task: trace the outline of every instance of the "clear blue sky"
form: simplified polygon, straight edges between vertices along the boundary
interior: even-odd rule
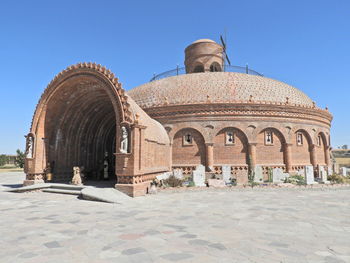
[[[232,64],[244,66],[247,62],[254,69],[270,77],[283,81],[300,89],[313,99],[321,107],[328,106],[334,117],[332,125],[332,144],[334,148],[344,144],[350,144],[350,15],[350,0],[310,1],[266,1],[262,0],[236,1],[193,1],[189,0],[185,1],[117,1],[97,0],[17,1],[3,0],[0,7],[0,31],[1,35],[0,48],[0,110],[1,114],[0,131],[0,153],[14,154],[17,148],[24,149],[24,136],[29,130],[33,112],[43,90],[53,77],[68,66],[77,62],[90,61],[105,65],[113,71],[127,90],[148,81],[154,73],[159,73],[183,64],[184,58],[184,48],[193,41],[200,38],[209,38],[218,41],[220,34],[227,30],[228,51]]]

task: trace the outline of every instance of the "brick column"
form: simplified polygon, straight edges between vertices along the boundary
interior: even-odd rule
[[[173,161],[172,157],[173,141],[171,141],[170,144],[169,155],[170,165],[169,169],[170,167],[170,172],[172,169]]]
[[[310,147],[310,157],[311,163],[314,168],[317,166],[316,161],[316,146],[315,144],[311,144]]]
[[[144,132],[145,126],[137,124],[134,124],[128,127],[129,135],[129,153],[116,153],[116,165],[117,183],[115,186],[115,188],[124,193],[130,196],[134,197],[138,196],[145,195],[149,186],[150,182],[146,181],[141,182],[144,170],[144,168],[142,165],[142,150]]]
[[[254,168],[256,165],[256,143],[249,143],[248,146],[248,153],[250,157],[250,163],[251,161],[250,165],[253,166],[250,168]]]
[[[213,143],[206,143],[206,164],[207,168],[211,171],[214,167],[213,168],[214,163],[214,159],[213,155],[214,157],[213,148]]]
[[[331,163],[330,158],[330,148],[331,147],[327,146],[325,148],[325,161],[327,166],[330,167]]]
[[[284,156],[285,160],[286,170],[289,174],[290,171],[292,171],[292,162],[291,151],[291,147],[292,145],[288,143],[285,143],[284,146]]]

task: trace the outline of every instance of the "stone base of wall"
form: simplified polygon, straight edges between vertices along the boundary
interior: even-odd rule
[[[41,183],[45,183],[44,180],[40,179],[42,180],[24,180],[23,182],[23,186],[25,186]]]
[[[116,184],[115,187],[118,190],[132,197],[143,196],[147,194],[148,190],[150,187],[150,180],[149,182],[145,182],[137,184]]]

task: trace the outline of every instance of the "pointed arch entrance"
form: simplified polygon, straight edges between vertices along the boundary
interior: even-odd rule
[[[84,167],[84,172],[89,178],[100,179],[103,175],[104,158],[108,161],[109,178],[114,174],[114,154],[116,149],[115,140],[116,136],[117,118],[111,100],[103,87],[104,84],[94,79],[87,78],[83,81],[80,77],[77,84],[68,83],[58,91],[48,104],[46,111],[44,130],[44,135],[47,163],[51,165],[52,171],[55,175],[55,181],[65,181],[70,180],[73,166]]]
[[[35,111],[30,131],[27,136],[25,167],[26,178],[24,185],[41,182],[45,179],[49,164],[53,169],[53,177],[55,181],[71,181],[74,166],[83,166],[90,177],[100,177],[107,157],[109,170],[109,176],[117,178],[116,188],[132,196],[144,195],[155,177],[161,173],[169,171],[170,167],[170,141],[165,129],[162,125],[148,116],[132,99],[128,97],[118,81],[110,71],[100,65],[93,63],[81,63],[69,67],[58,74],[48,86],[40,99]]]
[[[27,178],[42,176],[49,165],[54,175],[54,181],[69,181],[72,176],[72,170],[74,166],[84,167],[84,173],[91,178],[99,178],[103,175],[104,161],[107,160],[109,177],[115,179],[115,153],[117,153],[120,129],[122,125],[128,127],[132,124],[130,106],[128,99],[114,75],[108,70],[98,65],[90,63],[73,65],[57,75],[44,92],[37,106],[32,122],[31,133],[35,135],[35,141],[33,145],[35,149],[35,155],[26,158],[26,168]]]

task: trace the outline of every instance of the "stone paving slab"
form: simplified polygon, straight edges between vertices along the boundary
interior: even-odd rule
[[[110,203],[119,203],[119,204],[132,199],[132,198],[121,192],[113,188],[106,188],[104,189],[92,187],[85,187],[81,192],[82,197],[87,200],[98,201]]]
[[[163,192],[159,194],[136,198],[122,204],[123,205],[82,200],[70,195],[56,195],[40,192],[32,192],[16,194],[4,191],[23,181],[24,174],[0,174],[0,262],[138,262],[280,262],[314,263],[325,262],[350,262],[350,192],[349,188],[326,190],[275,189],[232,191],[210,189],[177,193]]]

